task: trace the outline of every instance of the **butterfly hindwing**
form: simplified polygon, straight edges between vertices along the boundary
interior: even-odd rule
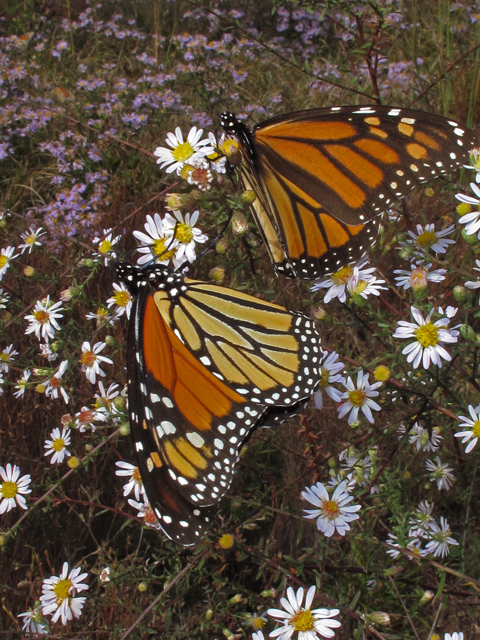
[[[359,107],[353,106],[310,110],[283,115],[258,124],[251,132],[231,114],[222,114],[221,121],[227,134],[237,136],[244,159],[240,170],[245,188],[253,188],[259,201],[253,205],[254,214],[277,270],[292,277],[314,279],[362,256],[376,239],[378,227],[378,216],[417,185],[450,172],[468,162],[469,153],[479,142],[474,132],[452,120],[419,111],[381,106]]]
[[[137,296],[130,330],[128,367],[130,415],[135,449],[147,495],[167,535],[184,544],[194,544],[209,525],[217,503],[230,487],[242,445],[258,425],[271,426],[300,411],[315,390],[319,380],[320,340],[312,321],[302,314],[288,312],[282,307],[227,288],[188,279],[161,266],[153,266],[140,270],[130,269],[123,278]]]

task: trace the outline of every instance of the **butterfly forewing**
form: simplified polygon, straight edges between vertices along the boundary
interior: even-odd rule
[[[271,243],[272,229],[277,234],[278,246],[271,245],[269,251],[277,270],[299,278],[312,279],[361,257],[375,240],[378,228],[378,216],[417,185],[450,172],[466,163],[471,149],[479,142],[474,132],[446,118],[413,110],[379,106],[365,107],[336,107],[298,112],[274,118],[258,125],[250,132],[230,114],[222,115],[222,123],[228,134],[238,137],[244,160],[241,170],[244,187],[255,189],[259,201],[254,207],[254,215],[267,243]]]
[[[167,534],[174,538],[195,542],[211,521],[211,508],[218,503],[230,486],[242,445],[258,425],[270,426],[301,410],[315,390],[319,379],[320,339],[311,320],[301,314],[287,312],[284,308],[226,288],[187,279],[164,268],[152,266],[131,274],[136,283],[133,290],[138,292],[134,321],[129,336],[129,396],[133,437],[140,469],[150,503],[157,506],[159,519]],[[175,511],[170,506],[176,495],[179,499]]]

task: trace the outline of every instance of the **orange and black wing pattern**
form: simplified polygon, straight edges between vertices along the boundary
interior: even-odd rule
[[[321,355],[320,338],[311,320],[302,314],[290,312],[282,307],[227,288],[189,279],[162,266],[154,265],[142,269],[119,263],[117,273],[136,297],[129,330],[127,363],[129,410],[132,436],[139,468],[149,501],[167,535],[180,544],[189,545],[197,543],[211,524],[218,503],[231,485],[242,446],[257,426],[271,426],[302,410],[318,385]]]
[[[243,157],[240,169],[244,187],[255,190],[258,198],[253,205],[253,212],[277,272],[300,279],[315,279],[361,257],[376,240],[380,215],[417,185],[453,171],[468,162],[469,152],[480,142],[474,132],[452,120],[420,111],[382,106],[356,107],[324,108],[291,113],[260,123],[251,131],[231,113],[221,114],[221,123],[227,134],[237,138]]]

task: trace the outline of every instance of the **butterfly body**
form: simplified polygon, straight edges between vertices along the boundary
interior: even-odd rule
[[[474,132],[452,120],[420,111],[382,106],[359,107],[355,106],[307,110],[279,116],[258,124],[251,131],[231,113],[222,113],[220,120],[226,134],[237,139],[243,158],[240,169],[243,186],[256,192],[257,198],[253,205],[253,213],[277,272],[300,279],[314,279],[338,269],[364,255],[377,237],[380,215],[417,185],[453,171],[468,162],[469,153],[479,140]]]
[[[167,535],[182,545],[197,543],[211,523],[218,503],[231,484],[242,446],[257,427],[277,424],[302,410],[319,382],[321,353],[320,339],[311,320],[302,314],[289,312],[282,307],[224,287],[190,279],[159,265],[140,268],[118,263],[117,274],[136,297],[129,326],[127,367],[130,423],[138,465],[149,501]]]

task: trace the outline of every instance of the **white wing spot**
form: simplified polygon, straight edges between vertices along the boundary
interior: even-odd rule
[[[176,428],[170,421],[166,421],[166,420],[161,422],[161,426],[166,434],[173,434],[176,432]]]
[[[188,432],[186,435],[187,438],[195,447],[200,448],[205,444],[204,440],[198,433],[194,432]]]

